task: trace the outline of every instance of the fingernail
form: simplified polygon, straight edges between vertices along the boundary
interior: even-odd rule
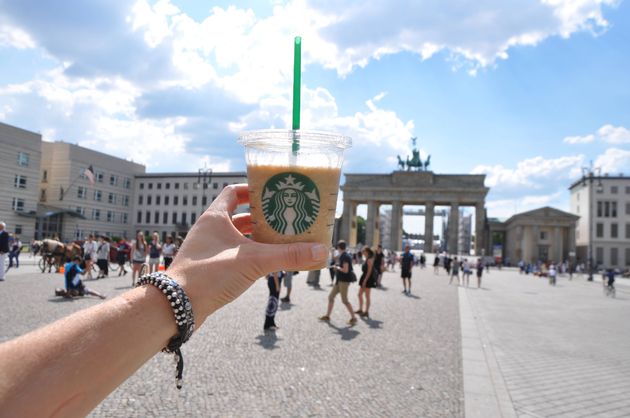
[[[313,261],[319,261],[324,259],[327,257],[328,253],[327,247],[321,244],[316,244],[311,247],[311,249],[312,257]]]

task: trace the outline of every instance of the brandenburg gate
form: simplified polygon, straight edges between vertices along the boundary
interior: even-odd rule
[[[402,243],[402,218],[404,205],[425,205],[425,252],[432,252],[434,210],[436,206],[450,206],[450,213],[448,223],[448,253],[457,254],[459,218],[459,208],[467,206],[475,207],[475,254],[482,255],[485,220],[485,199],[489,189],[484,186],[485,175],[441,175],[428,171],[395,171],[390,174],[345,174],[345,184],[340,188],[343,192],[344,206],[340,232],[340,238],[346,240],[350,246],[355,246],[357,234],[356,209],[358,205],[367,203],[366,238],[366,245],[375,246],[380,243],[379,230],[379,206],[391,204],[392,208],[391,223],[391,250],[400,251]]]

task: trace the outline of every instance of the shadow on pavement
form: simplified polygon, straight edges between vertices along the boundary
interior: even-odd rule
[[[422,298],[418,296],[413,294],[408,294],[407,296],[414,299],[420,299]]]
[[[325,291],[325,289],[318,285],[317,286],[311,285],[309,283],[309,288],[310,286],[311,290],[320,291]]]
[[[382,327],[383,321],[375,320],[370,318],[362,317],[361,316],[361,320],[363,320],[370,328],[375,329],[382,329]]]
[[[130,285],[128,286],[120,286],[113,288],[116,290],[132,289],[130,288],[134,287]]]
[[[282,302],[280,305],[280,310],[284,311],[291,310],[291,309],[294,305],[293,303],[289,302]]]
[[[51,302],[57,303],[62,302],[73,302],[74,300],[74,298],[55,297],[56,298],[49,298],[48,301]]]
[[[332,328],[340,335],[342,340],[347,341],[349,341],[353,339],[359,335],[360,333],[349,326],[342,328],[338,327],[333,324],[327,321],[327,325],[331,328]]]
[[[258,336],[255,338],[258,340],[258,344],[264,349],[271,350],[279,348],[280,347],[276,344],[279,339],[277,336],[275,331],[266,331],[265,333]]]

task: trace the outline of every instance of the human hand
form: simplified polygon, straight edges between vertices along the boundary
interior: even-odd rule
[[[273,272],[283,270],[288,271],[320,269],[325,265],[328,252],[327,246],[315,243],[270,244],[258,243],[245,237],[243,233],[251,233],[252,227],[250,214],[232,215],[237,206],[249,202],[248,189],[246,183],[226,187],[212,204],[201,216],[190,231],[168,270],[168,275],[178,282],[184,288],[192,303],[196,322],[199,327],[208,315],[237,298],[259,278]]]

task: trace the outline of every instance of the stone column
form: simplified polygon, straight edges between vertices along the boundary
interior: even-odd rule
[[[451,254],[458,254],[458,243],[459,221],[459,203],[452,203],[451,206],[449,220],[448,228],[449,232],[448,247],[448,252]]]
[[[425,238],[424,251],[427,253],[433,253],[433,240],[434,218],[434,202],[425,202],[425,231],[424,240]]]
[[[366,225],[366,242],[365,244],[371,247],[375,247],[378,243],[378,238],[379,234],[378,227],[379,209],[380,203],[372,200],[368,202],[368,207]]]
[[[573,252],[575,254],[573,258],[573,262],[577,259],[576,248],[576,225],[572,223],[568,228],[568,241],[567,245],[569,253]]]
[[[402,226],[403,206],[401,201],[392,201],[391,227],[390,237],[391,246],[393,251],[401,251],[402,231]]]
[[[560,227],[554,227],[554,254],[553,261],[556,263],[563,262],[563,241]]]
[[[475,253],[478,257],[482,255],[482,250],[484,247],[484,237],[485,215],[484,202],[478,202],[475,206]]]
[[[539,226],[532,226],[531,229],[530,255],[530,262],[537,262],[539,257],[538,246],[540,235],[540,230]]]
[[[342,230],[341,239],[345,240],[350,247],[356,245],[356,232],[357,227],[356,222],[356,202],[349,200],[344,197],[344,206],[343,213]]]

